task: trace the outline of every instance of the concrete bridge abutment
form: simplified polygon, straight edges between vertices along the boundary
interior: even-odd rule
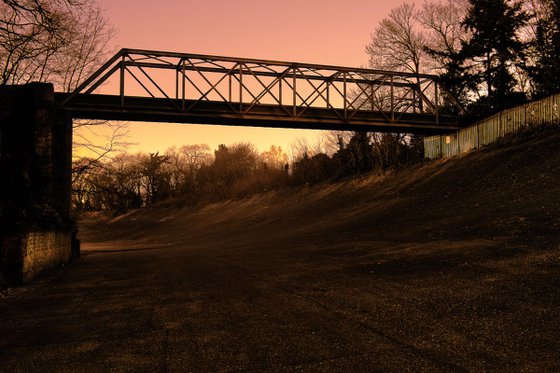
[[[75,228],[70,213],[71,203],[72,119],[67,113],[56,111],[53,84],[39,83],[31,83],[19,86],[6,86],[0,88],[0,267],[0,284],[19,284],[29,282],[39,274],[69,261],[73,255],[79,254],[79,248],[72,245]]]

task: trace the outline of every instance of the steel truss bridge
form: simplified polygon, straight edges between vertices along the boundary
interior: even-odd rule
[[[73,118],[210,124],[289,128],[391,132],[431,134],[448,133],[460,128],[457,117],[440,113],[443,102],[452,103],[462,110],[451,95],[441,87],[437,76],[357,68],[180,53],[130,49],[122,49],[72,93],[56,93],[56,100],[59,107],[70,112]]]

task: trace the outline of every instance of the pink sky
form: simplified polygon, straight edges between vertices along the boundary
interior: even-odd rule
[[[391,9],[403,1],[347,0],[161,0],[98,0],[109,21],[119,31],[115,40],[115,48],[135,48],[244,57],[351,66],[363,65],[368,61],[364,49],[379,21],[388,14]],[[318,135],[318,131],[289,130],[236,127],[191,125],[130,123],[130,141],[140,144],[130,147],[128,151],[161,152],[173,145],[178,146],[185,144],[206,143],[215,149],[219,143],[229,144],[248,140],[254,144],[263,151],[273,145],[278,145],[287,150],[295,138],[304,136],[314,138]]]

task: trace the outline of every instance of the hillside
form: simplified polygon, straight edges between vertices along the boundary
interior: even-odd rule
[[[80,227],[85,263],[117,255],[123,272],[133,263],[145,272],[133,281],[148,281],[153,295],[171,288],[195,298],[200,313],[186,314],[204,324],[188,324],[200,349],[194,369],[276,369],[280,367],[339,370],[373,368],[384,369],[471,369],[560,370],[560,155],[560,133],[547,131],[532,138],[503,147],[496,146],[451,159],[433,161],[381,177],[370,177],[296,189],[289,189],[194,208],[165,206],[142,209],[114,218],[93,214],[83,218]],[[222,334],[211,334],[200,325],[214,325]],[[156,270],[165,261],[173,270]]]
[[[535,137],[503,148],[496,146],[451,159],[437,160],[383,176],[373,176],[336,183],[275,191],[243,199],[215,203],[200,207],[174,207],[170,204],[136,210],[115,218],[96,213],[85,216],[79,226],[86,250],[95,242],[118,241],[125,237],[127,241],[164,243],[177,242],[205,242],[209,244],[221,238],[234,239],[247,239],[256,243],[269,240],[286,239],[343,244],[357,240],[429,242],[486,239],[513,243],[553,245],[559,242],[560,206],[560,134],[549,131]]]

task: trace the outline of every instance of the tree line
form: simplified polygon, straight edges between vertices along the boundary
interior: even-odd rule
[[[73,199],[74,207],[79,210],[114,210],[120,212],[178,197],[193,202],[200,199],[213,200],[247,193],[250,184],[253,192],[268,188],[271,184],[280,185],[285,174],[284,167],[287,158],[280,148],[272,146],[268,152],[258,153],[253,145],[248,143],[240,143],[227,146],[221,144],[212,156],[209,146],[205,144],[186,145],[178,148],[170,148],[165,153],[133,154],[123,153],[105,160],[90,161],[87,157],[74,162]]]
[[[318,144],[311,146],[302,141],[294,145],[292,160],[280,147],[272,146],[269,150],[259,153],[251,143],[239,143],[227,146],[222,144],[212,154],[208,145],[200,144],[169,148],[165,153],[131,154],[125,153],[103,160],[80,159],[74,162],[73,199],[74,208],[79,211],[96,210],[109,210],[120,212],[172,199],[192,204],[245,196],[289,186],[314,184],[327,181],[336,181],[346,177],[377,171],[416,161],[423,157],[422,142],[420,138],[404,135],[357,132],[330,132],[324,136]]]

